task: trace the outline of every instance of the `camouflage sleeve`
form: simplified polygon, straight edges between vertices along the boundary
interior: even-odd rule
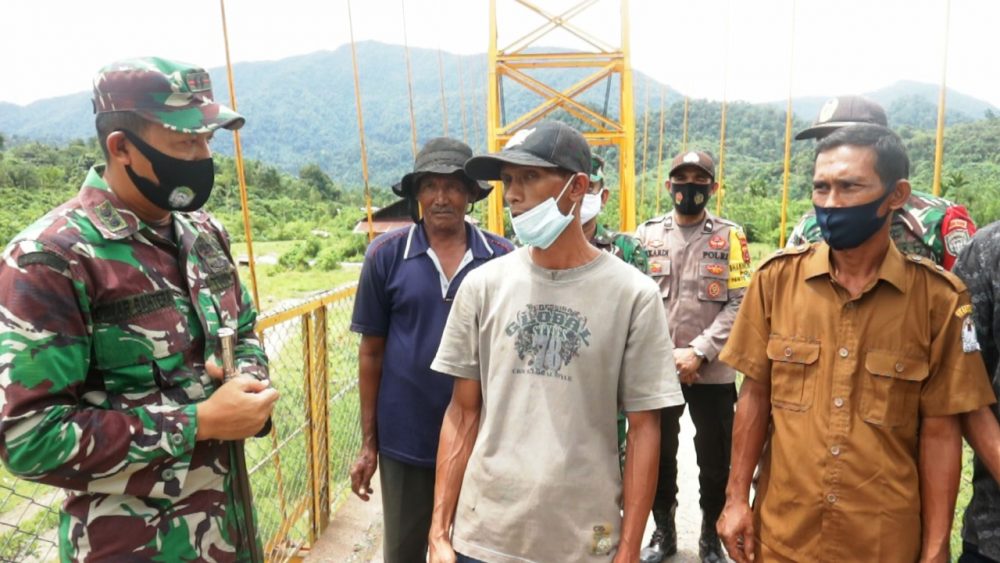
[[[179,495],[190,466],[196,437],[195,404],[179,405],[165,397],[149,397],[163,393],[154,385],[137,386],[136,397],[109,397],[93,365],[93,328],[86,274],[75,265],[71,257],[37,243],[23,242],[7,249],[0,265],[0,457],[14,475],[60,487],[90,492],[166,497]]]
[[[813,242],[808,236],[811,231],[815,231],[818,227],[814,215],[810,214],[805,214],[795,226],[789,236],[786,242],[786,247],[794,247],[803,244]]]
[[[649,268],[648,253],[636,237],[625,234],[619,234],[614,238],[614,243],[620,251],[622,257],[625,262],[632,265],[645,274],[648,274]]]

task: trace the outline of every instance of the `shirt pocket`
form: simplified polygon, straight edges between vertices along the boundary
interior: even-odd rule
[[[186,328],[187,323],[174,303],[172,294],[168,289],[156,292],[134,295],[97,308],[94,313],[93,349],[95,366],[102,373],[106,390],[113,393],[118,393],[149,390],[151,386],[163,384],[157,378],[154,362],[184,351],[190,346],[191,338]]]
[[[698,298],[703,301],[718,302],[728,302],[728,288],[727,284],[728,274],[728,269],[727,265],[717,262],[709,260],[704,260],[699,262],[698,269]]]
[[[670,258],[663,256],[658,257],[649,257],[649,274],[659,286],[662,299],[667,299],[670,293],[671,271],[672,264]]]
[[[779,336],[771,336],[768,341],[766,353],[771,361],[771,402],[774,407],[795,411],[806,411],[811,407],[814,398],[817,374],[817,363],[820,351],[820,343]]]
[[[908,358],[897,352],[879,351],[872,350],[865,354],[865,368],[862,375],[861,415],[866,422],[882,426],[893,426],[908,425],[915,422],[918,416],[920,394],[922,383],[929,375],[929,363],[923,359]]]

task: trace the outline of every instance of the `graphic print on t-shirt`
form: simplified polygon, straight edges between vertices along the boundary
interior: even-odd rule
[[[514,368],[513,373],[518,375],[524,374],[553,377],[571,382],[573,377],[559,373],[561,368],[569,365],[573,358],[578,356],[582,347],[588,347],[591,333],[587,327],[587,319],[577,311],[563,306],[547,304],[536,305],[528,304],[505,328],[505,335],[515,338],[515,346],[519,359],[526,360],[522,368]]]

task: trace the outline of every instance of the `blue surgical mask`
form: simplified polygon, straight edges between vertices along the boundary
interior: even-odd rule
[[[881,197],[868,203],[850,207],[826,207],[814,206],[817,221],[824,239],[830,247],[836,250],[844,250],[856,248],[865,242],[879,230],[892,212],[891,210],[883,216],[878,216],[878,208],[889,196],[893,192],[889,191]]]
[[[559,236],[572,220],[575,203],[568,214],[564,215],[559,209],[557,201],[561,198],[577,175],[573,174],[568,180],[559,194],[556,198],[550,197],[533,208],[515,217],[511,214],[511,223],[517,238],[525,244],[542,249],[548,248]]]

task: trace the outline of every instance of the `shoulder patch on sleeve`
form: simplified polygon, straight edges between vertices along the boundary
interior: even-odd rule
[[[17,263],[19,267],[23,268],[27,266],[39,264],[47,266],[58,272],[63,272],[67,269],[69,264],[67,260],[51,252],[43,251],[36,251],[23,254],[17,258]]]

